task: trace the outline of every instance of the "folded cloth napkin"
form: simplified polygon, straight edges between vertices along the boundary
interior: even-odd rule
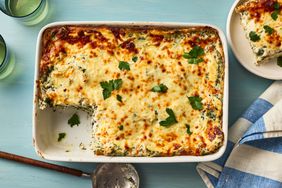
[[[252,104],[245,112],[229,129],[227,149],[226,150],[222,157],[217,160],[210,162],[199,163],[196,168],[206,185],[210,188],[216,187],[223,188],[250,188],[254,187],[261,188],[282,188],[282,81],[276,81],[256,100]]]

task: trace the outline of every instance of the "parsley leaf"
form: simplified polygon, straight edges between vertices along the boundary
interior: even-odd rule
[[[123,130],[124,129],[123,125],[119,125],[121,126],[118,126],[119,130]]]
[[[130,66],[129,63],[128,63],[124,61],[120,61],[119,64],[118,68],[121,70],[130,70]]]
[[[194,48],[188,53],[191,59],[192,58],[196,58],[202,55],[204,55],[204,49],[199,46],[194,46],[196,47],[192,47]]]
[[[257,32],[252,31],[249,33],[249,37],[251,41],[256,42],[260,40],[260,36],[255,33]]]
[[[177,123],[177,121],[174,113],[172,109],[168,108],[166,108],[166,111],[169,116],[170,117],[168,117],[164,120],[159,122],[159,123],[161,126],[168,127],[176,123]]]
[[[188,59],[188,63],[191,64],[197,64],[203,61],[203,59],[198,57],[204,55],[204,49],[199,46],[195,46],[189,53],[185,52],[183,55],[184,58],[187,59]]]
[[[155,86],[150,90],[154,92],[159,92],[163,93],[167,92],[168,88],[168,87],[163,84],[162,84]]]
[[[277,65],[281,67],[282,67],[282,56],[281,56],[277,58]]]
[[[279,10],[280,8],[280,6],[278,2],[275,2],[273,5],[273,6],[275,10]]]
[[[133,62],[137,62],[138,58],[137,56],[134,56],[132,59]]]
[[[63,139],[65,138],[66,134],[67,133],[59,133],[57,141],[59,142]]]
[[[187,131],[186,130],[187,134],[191,135],[192,133],[190,130],[190,125],[189,124],[185,124]]]
[[[276,21],[278,19],[279,11],[280,10],[275,10],[271,15],[272,19]]]
[[[102,93],[103,95],[104,100],[110,97],[111,95],[111,91],[113,90],[110,90],[104,89]]]
[[[187,59],[191,58],[189,54],[190,53],[185,52],[183,55],[183,58]]]
[[[120,79],[114,79],[116,80],[111,80],[107,82],[107,81],[100,82],[100,85],[103,89],[103,96],[104,100],[105,100],[111,96],[111,92],[114,90],[117,90],[121,88],[122,84],[122,80]]]
[[[122,96],[118,95],[117,94],[116,99],[120,102],[122,102]]]
[[[117,80],[113,80],[109,81],[113,84],[113,90],[117,90],[120,89],[121,85],[122,87],[122,80],[120,79],[115,79]]]
[[[202,110],[203,108],[203,106],[201,100],[202,102],[202,98],[197,96],[191,96],[193,97],[188,97],[188,99],[193,109],[198,110]]]
[[[75,125],[79,126],[78,125],[80,124],[80,120],[78,115],[76,114],[77,113],[73,114],[71,118],[68,120],[68,124],[72,127]]]
[[[100,86],[104,89],[111,91],[113,90],[113,87],[112,80],[108,82],[106,81],[100,82]]]
[[[265,32],[271,35],[273,33],[274,29],[267,25],[266,25],[262,28],[264,28]]]
[[[188,63],[191,64],[197,64],[204,61],[203,58],[190,58],[192,59],[188,59]]]

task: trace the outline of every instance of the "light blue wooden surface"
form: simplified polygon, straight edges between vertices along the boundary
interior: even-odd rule
[[[131,0],[84,0],[80,1],[74,0],[49,0],[50,8],[48,18],[43,22],[38,25],[31,27],[24,26],[3,14],[0,14],[0,33],[5,39],[10,49],[14,53],[16,60],[16,66],[14,71],[11,76],[4,80],[0,80],[0,150],[11,152],[37,159],[40,159],[35,153],[32,144],[32,138],[31,134],[32,126],[32,101],[35,47],[37,34],[41,27],[49,22],[70,20],[85,21],[111,20],[120,21],[166,21],[189,22],[198,22],[214,24],[218,26],[225,32],[226,19],[233,0],[141,0],[137,1]],[[49,188],[62,188],[91,187],[89,179],[78,178],[42,169],[35,168],[0,159],[0,188],[7,188],[19,187],[30,188],[36,187]],[[183,163],[181,164],[139,164],[135,165],[140,174],[141,180],[141,187],[150,188],[190,188],[206,187],[196,172],[194,163]],[[230,99],[229,122],[233,123],[236,119],[244,110],[272,81],[260,78],[246,71],[237,61],[230,50],[229,58],[230,62]],[[69,163],[58,163],[60,164],[85,170],[90,171],[95,168],[95,164]]]

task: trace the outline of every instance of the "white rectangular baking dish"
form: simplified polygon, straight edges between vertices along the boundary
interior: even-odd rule
[[[38,155],[45,159],[59,161],[88,162],[115,162],[138,163],[165,163],[188,162],[192,162],[211,161],[219,158],[224,152],[227,144],[228,116],[228,90],[229,86],[228,59],[228,53],[226,40],[223,32],[218,28],[212,25],[193,23],[178,23],[156,22],[104,22],[83,22],[58,22],[49,24],[42,28],[38,34],[35,64],[34,91],[33,116],[33,144]],[[42,45],[41,47],[42,34],[47,28],[55,26],[61,26],[64,25],[89,25],[98,26],[100,25],[126,27],[131,26],[149,26],[177,28],[209,26],[217,30],[221,39],[225,56],[225,69],[224,88],[223,111],[223,121],[224,143],[222,147],[217,152],[213,154],[202,156],[185,156],[163,157],[123,157],[101,156],[94,155],[93,151],[87,149],[91,141],[91,127],[90,118],[86,112],[80,111],[78,113],[80,117],[81,124],[72,128],[66,125],[67,120],[73,113],[79,111],[76,109],[55,110],[48,108],[45,110],[40,110],[38,106],[38,101],[37,97],[38,89],[36,85],[36,81],[39,77],[39,66],[41,55]],[[60,132],[66,132],[66,138],[61,142],[56,141]],[[71,138],[67,136],[72,134]]]

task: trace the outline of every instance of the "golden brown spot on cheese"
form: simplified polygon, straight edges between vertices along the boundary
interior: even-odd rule
[[[144,125],[144,130],[147,130],[149,127],[149,125],[146,121]]]
[[[127,142],[126,142],[124,147],[125,147],[126,150],[129,151],[132,149],[128,146]]]
[[[159,35],[151,34],[149,35],[152,39],[153,44],[158,47],[158,45],[159,47],[162,41],[163,41],[164,37],[163,35]]]
[[[164,144],[163,143],[159,143],[159,142],[155,144],[159,147],[164,147]]]
[[[134,81],[134,77],[132,76],[128,76],[127,78],[132,81]]]
[[[164,136],[163,137],[164,140],[168,142],[171,142],[177,139],[178,135],[177,135],[174,133],[169,133]]]
[[[127,39],[129,40],[125,41],[121,44],[120,43],[121,48],[127,49],[128,51],[128,52],[132,53],[136,53],[137,54],[138,53],[138,49],[136,48],[134,43],[132,39]]]
[[[94,49],[98,47],[98,45],[96,41],[92,41],[91,43],[90,41],[90,45],[92,49]],[[92,55],[92,54],[91,53],[91,55]],[[95,57],[95,56],[94,55],[94,57]]]
[[[111,32],[112,32],[116,40],[122,40],[122,37],[126,35],[124,34],[126,34],[124,30],[119,28],[111,28]]]
[[[152,39],[152,41],[156,43],[157,42],[158,43],[162,42],[162,41],[164,38],[164,36],[162,35],[151,34],[149,35]]]
[[[125,137],[124,133],[120,134],[120,139],[124,139]]]
[[[267,42],[274,45],[275,46],[280,47],[281,45],[282,37],[278,35],[278,34],[275,30],[272,34],[266,37]]]
[[[176,143],[174,143],[173,146],[174,146],[174,150],[176,150],[180,148],[182,146],[180,144]]]

